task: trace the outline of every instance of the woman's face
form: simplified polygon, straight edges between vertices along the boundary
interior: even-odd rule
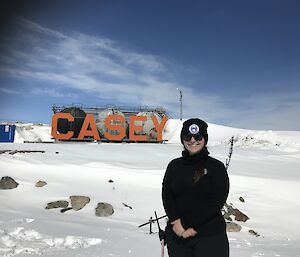
[[[190,155],[192,155],[198,153],[200,151],[201,151],[205,144],[205,140],[203,137],[202,140],[198,141],[195,140],[193,136],[190,141],[185,141],[185,140],[183,141],[184,145],[184,146],[188,151]]]

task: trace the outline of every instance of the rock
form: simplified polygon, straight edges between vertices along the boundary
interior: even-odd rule
[[[68,201],[60,200],[58,201],[51,202],[46,204],[48,205],[44,208],[47,209],[62,208],[67,208],[69,204],[69,202]]]
[[[228,213],[228,216],[233,215],[234,211],[234,208],[226,203],[225,204],[224,206],[227,208],[227,212],[225,213]]]
[[[87,204],[90,202],[90,198],[86,196],[70,196],[71,205],[74,210],[77,211],[81,209]]]
[[[108,182],[111,183],[115,182],[114,181],[110,179]]]
[[[237,232],[241,231],[242,227],[238,224],[233,222],[226,222],[226,231],[229,232]]]
[[[225,203],[224,207],[226,207],[227,211],[226,210],[224,215],[223,215],[225,219],[226,219],[232,215],[235,216],[235,220],[238,221],[246,222],[249,218],[248,216],[243,213],[239,210],[235,208],[234,208],[226,203]]]
[[[238,221],[246,222],[249,218],[249,217],[237,209],[234,209],[233,215],[235,216],[235,220]]]
[[[42,180],[38,181],[35,185],[37,187],[42,187],[48,184],[44,181],[40,181]]]
[[[245,202],[244,198],[243,197],[239,197],[239,199],[241,202]]]
[[[223,215],[224,219],[225,219],[229,221],[232,221],[232,217],[231,219],[230,214],[231,213],[227,212]]]
[[[95,212],[96,216],[104,217],[112,215],[114,212],[113,206],[111,204],[107,203],[98,203],[97,208],[96,206]]]
[[[6,177],[2,177],[0,181],[0,189],[5,189],[3,190],[9,189],[13,189],[17,187],[19,185],[15,180],[8,176],[4,176]]]
[[[258,234],[258,233],[253,230],[249,230],[249,233],[257,237],[261,236]]]

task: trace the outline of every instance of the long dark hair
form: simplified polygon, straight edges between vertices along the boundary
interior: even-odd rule
[[[199,180],[200,180],[203,175],[205,175],[205,167],[203,163],[199,164],[199,165],[195,171],[193,178],[193,181],[195,185]]]
[[[209,153],[206,146],[201,150],[201,160],[197,166],[197,168],[194,173],[193,180],[194,184],[196,184],[206,173],[206,162],[208,158]]]
[[[199,153],[193,154],[195,155],[190,155],[188,150],[184,147],[184,149],[182,152],[182,154],[184,162],[192,164],[197,164],[197,167],[194,173],[193,180],[194,183],[196,183],[200,180],[202,176],[206,174],[206,162],[208,158],[209,154],[208,150],[206,146],[204,146]]]

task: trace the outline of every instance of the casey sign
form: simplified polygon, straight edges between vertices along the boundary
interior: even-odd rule
[[[119,130],[119,135],[113,135],[107,132],[103,136],[109,140],[117,141],[121,141],[126,135],[126,131],[125,127],[119,124],[110,124],[114,121],[118,121],[121,123],[125,123],[125,117],[118,114],[108,115],[105,120],[105,125],[108,130]],[[52,118],[52,124],[51,135],[56,139],[63,140],[67,140],[71,139],[75,132],[69,131],[66,133],[58,133],[57,127],[59,119],[65,119],[70,122],[74,122],[74,117],[69,113],[55,113]],[[78,140],[82,140],[86,137],[92,137],[96,140],[100,140],[100,136],[95,123],[93,114],[87,114],[82,125],[80,132],[78,136]],[[144,116],[129,116],[129,141],[147,141],[147,135],[135,135],[135,130],[143,130],[143,125],[135,125],[135,121],[146,121],[148,117]],[[168,119],[167,116],[163,116],[162,120],[159,122],[156,116],[150,116],[153,123],[157,132],[157,141],[162,141],[162,132],[166,123]]]

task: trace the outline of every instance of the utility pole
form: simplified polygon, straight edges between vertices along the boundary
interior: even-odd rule
[[[178,87],[177,90],[178,92],[179,90],[180,97],[179,101],[180,99],[180,120],[182,120],[182,113],[183,115],[182,110],[182,89],[181,91]]]

